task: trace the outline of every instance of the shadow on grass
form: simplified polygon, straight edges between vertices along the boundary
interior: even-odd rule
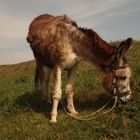
[[[45,102],[46,101],[42,101],[41,96],[38,94],[34,92],[26,92],[23,94],[18,96],[16,100],[15,101],[15,105],[19,106],[19,107],[23,108],[24,111],[27,111],[32,110],[36,112],[42,112],[45,116],[49,117],[49,115],[51,110],[51,106],[50,104]]]
[[[40,95],[34,92],[25,92],[25,93],[17,97],[16,101],[15,99],[15,104],[22,108],[26,111],[31,110],[35,111],[36,112],[41,112],[48,118],[50,117],[51,107],[52,109],[51,104],[49,104],[43,101],[42,100]],[[90,110],[95,110],[100,108],[108,102],[111,98],[112,97],[107,94],[103,93],[99,94],[101,95],[97,95],[94,97],[84,96],[76,97],[74,100],[75,105],[77,110],[79,111]],[[60,102],[58,109],[59,110],[63,110],[63,107],[61,103]],[[63,102],[67,103],[66,97],[62,99],[65,101]],[[112,106],[112,101],[111,103],[107,106]]]
[[[108,101],[112,99],[112,96],[109,95],[105,93],[100,93],[99,95],[89,96],[85,95],[87,96],[82,96],[78,98],[77,96],[74,101],[75,103],[76,108],[80,111],[87,110],[87,111],[90,110],[96,110],[100,108],[105,105]],[[113,101],[111,101],[110,104],[109,103],[107,107],[113,106],[112,105]]]
[[[101,108],[103,106],[108,102],[111,101],[107,106],[108,107],[112,107],[112,106],[114,102],[112,99],[112,96],[106,93],[101,93],[97,95],[96,94],[93,96],[91,95],[87,95],[83,96],[85,95],[77,96],[75,94],[74,100],[74,104],[77,111],[80,112],[86,110],[86,111],[97,110]],[[63,101],[65,102],[65,106],[67,103],[67,99],[65,98],[67,97],[63,98]],[[59,106],[59,109],[63,109],[63,107],[61,103]]]

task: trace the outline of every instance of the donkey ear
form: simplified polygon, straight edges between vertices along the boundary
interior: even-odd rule
[[[132,38],[130,38],[126,39],[126,40],[121,42],[120,45],[119,44],[117,51],[119,59],[120,58],[124,57],[126,53],[130,48],[133,40]]]

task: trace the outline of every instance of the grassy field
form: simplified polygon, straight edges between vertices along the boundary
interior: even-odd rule
[[[140,42],[135,42],[132,49],[129,51],[128,58],[132,71],[131,87],[133,92],[133,101],[126,105],[118,104],[112,112],[108,114],[98,117],[91,121],[78,121],[66,115],[60,103],[58,111],[58,123],[54,125],[50,125],[49,122],[50,117],[49,115],[51,108],[50,106],[43,102],[38,94],[34,93],[34,71],[35,65],[34,61],[32,61],[14,65],[4,65],[0,66],[0,140],[140,140]],[[79,68],[77,73],[77,77],[75,87],[75,102],[76,108],[79,112],[84,114],[89,113],[93,110],[96,110],[106,103],[110,96],[109,94],[104,91],[101,85],[100,80],[100,74],[90,64],[82,63]],[[64,92],[65,71],[63,74],[63,97],[66,98],[65,91]]]

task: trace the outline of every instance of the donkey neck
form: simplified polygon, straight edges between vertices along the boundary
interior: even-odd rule
[[[84,34],[82,43],[82,47],[79,48],[81,48],[80,51],[86,60],[87,60],[98,66],[101,70],[101,71],[106,72],[106,67],[107,67],[112,64],[113,58],[114,50],[112,46],[101,38],[98,34],[90,29],[87,29],[79,28],[82,33]]]

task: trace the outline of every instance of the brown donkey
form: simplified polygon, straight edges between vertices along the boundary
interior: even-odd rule
[[[54,83],[53,102],[51,114],[51,118],[50,122],[53,123],[57,122],[57,109],[59,101],[61,98],[62,91],[61,88],[61,78],[62,70],[66,69],[68,73],[67,78],[66,88],[67,98],[68,106],[67,104],[68,111],[72,114],[76,115],[77,113],[74,107],[73,101],[74,89],[73,91],[74,80],[76,73],[77,67],[80,61],[85,60],[94,64],[99,68],[103,75],[103,85],[105,89],[114,95],[118,96],[122,100],[126,102],[130,99],[131,93],[130,84],[129,86],[131,73],[126,60],[125,55],[127,51],[130,47],[132,43],[131,37],[126,40],[121,42],[119,46],[112,46],[106,42],[95,32],[90,29],[81,28],[77,26],[75,22],[65,15],[63,16],[54,16],[46,14],[38,17],[34,19],[30,26],[28,35],[27,40],[29,42],[37,63],[35,79],[36,88],[40,88],[42,94],[44,94],[46,99],[50,100],[50,96],[49,93],[48,88],[50,73],[52,72],[54,76]]]

